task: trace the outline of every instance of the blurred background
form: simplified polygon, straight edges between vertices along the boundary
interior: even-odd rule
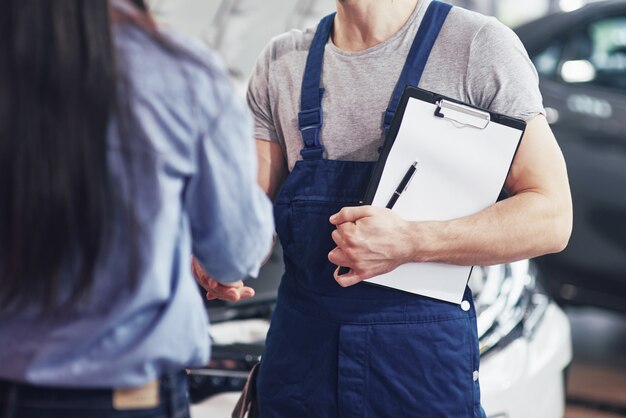
[[[568,333],[564,347],[573,345],[573,359],[560,347],[539,346],[539,351],[560,350],[564,359],[563,378],[567,407],[565,417],[626,417],[626,0],[593,1],[577,0],[457,0],[453,4],[496,17],[516,31],[537,68],[547,116],[567,160],[574,202],[575,220],[574,232],[568,249],[561,254],[531,261],[532,278],[537,280],[537,287],[567,315],[571,328],[561,326],[552,333]],[[248,77],[261,50],[273,36],[290,29],[314,26],[321,17],[334,10],[334,0],[148,0],[152,12],[163,24],[198,37],[220,53],[226,63],[239,94],[244,97]],[[215,322],[227,323],[243,318],[268,318],[264,302],[270,301],[268,312],[281,274],[279,249],[258,280],[257,308],[209,305]],[[235,392],[246,372],[226,374],[207,370],[213,386],[225,385]],[[518,417],[512,412],[489,412],[490,417]],[[500,386],[505,390],[514,383],[503,381]],[[219,368],[224,369],[236,363],[223,363]],[[196,408],[195,417],[205,416]],[[238,323],[237,330],[244,329],[244,323]],[[204,384],[199,377],[195,383]],[[547,415],[523,417],[540,418]]]

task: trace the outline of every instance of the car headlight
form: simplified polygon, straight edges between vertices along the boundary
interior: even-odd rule
[[[532,264],[527,260],[513,263],[486,267],[475,267],[472,271],[469,283],[474,295],[477,317],[478,336],[481,355],[496,348],[503,348],[518,337],[530,337],[543,316],[549,304],[549,299],[537,282],[535,273]]]

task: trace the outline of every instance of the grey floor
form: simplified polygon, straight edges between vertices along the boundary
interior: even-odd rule
[[[571,322],[574,353],[574,360],[570,371],[568,385],[568,406],[565,418],[613,418],[626,416],[626,315],[593,308],[567,308],[566,312]]]

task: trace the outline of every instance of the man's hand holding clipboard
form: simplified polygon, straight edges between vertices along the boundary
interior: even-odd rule
[[[330,218],[330,222],[338,227],[331,235],[338,247],[329,254],[329,260],[338,265],[334,273],[335,280],[343,287],[352,285],[371,277],[393,270],[394,263],[385,260],[383,253],[381,259],[361,259],[359,254],[355,254],[355,258],[349,256],[341,249],[344,244],[355,237],[357,229],[356,222],[347,220],[352,216],[355,220],[361,219],[360,227],[364,225],[360,215],[364,215],[366,220],[375,216],[392,216],[385,210],[368,206],[343,208],[339,213]],[[386,205],[386,209],[392,209],[402,194],[408,187],[416,172],[418,161],[414,161],[408,169]],[[394,228],[387,230],[385,223],[381,222],[371,231],[361,228],[360,234],[364,235],[366,240],[371,240],[375,236],[382,238],[382,231],[394,231],[401,229],[394,225],[388,225]],[[389,247],[389,244],[377,243],[381,248]],[[349,259],[341,264],[339,259]],[[358,262],[360,269],[355,269]],[[395,219],[396,223],[402,220]],[[373,225],[366,226],[374,226],[374,222],[369,222]]]

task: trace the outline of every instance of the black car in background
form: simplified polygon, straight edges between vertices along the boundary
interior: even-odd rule
[[[574,205],[574,227],[570,244],[564,252],[539,258],[537,261],[544,284],[557,300],[567,303],[596,305],[626,312],[626,0],[614,0],[593,3],[573,12],[552,14],[516,29],[539,73],[541,90],[548,118],[567,162]]]

